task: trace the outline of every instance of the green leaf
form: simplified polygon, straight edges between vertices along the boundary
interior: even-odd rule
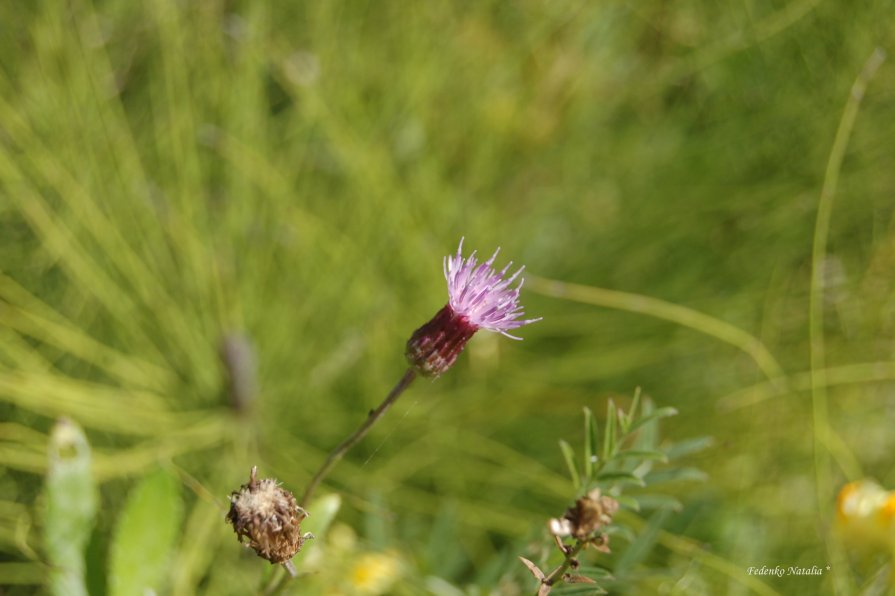
[[[594,579],[606,579],[610,580],[614,579],[612,573],[608,570],[602,567],[581,565],[578,569],[578,572]]]
[[[561,596],[568,596],[604,594],[608,593],[605,589],[597,585],[589,584],[557,584],[550,593]]]
[[[634,422],[629,429],[629,433],[633,432],[644,425],[652,421],[673,416],[678,414],[677,409],[672,407],[664,407],[655,410],[648,415],[645,415]]]
[[[661,470],[649,473],[644,479],[648,485],[654,485],[663,483],[687,481],[690,482],[704,482],[708,477],[706,473],[696,468],[688,467],[686,468],[678,468]]]
[[[49,462],[46,481],[46,511],[44,521],[44,533],[46,552],[49,565],[49,588],[51,593],[62,596],[78,596],[88,594],[84,583],[85,551],[93,526],[97,505],[96,491],[91,474],[91,451],[85,435],[77,423],[62,418],[52,429],[49,444]]]
[[[666,453],[660,451],[646,450],[624,450],[615,455],[615,460],[626,459],[636,459],[654,461],[667,462],[668,460]]]
[[[628,495],[619,495],[614,497],[621,506],[633,511],[640,512],[641,506],[637,498],[632,497]]]
[[[605,527],[605,533],[610,536],[619,538],[629,543],[631,543],[635,541],[637,537],[633,530],[629,527],[616,524],[613,524]]]
[[[306,510],[309,515],[303,523],[303,529],[319,535],[324,535],[334,520],[341,506],[341,497],[337,494],[328,494],[314,500]]]
[[[629,429],[631,424],[638,414],[638,407],[640,406],[641,398],[641,387],[636,387],[632,401],[632,404],[628,412],[627,417],[627,423],[625,432],[629,432]]]
[[[714,439],[709,436],[703,436],[676,442],[665,449],[668,459],[672,460],[701,451],[709,447],[714,443]]]
[[[629,429],[637,413],[640,401],[640,390],[638,386],[635,392],[629,411],[625,412],[619,407],[618,413],[620,433],[623,437],[629,433]]]
[[[565,440],[560,440],[559,444],[571,477],[576,490],[580,490],[581,486],[581,480],[576,466],[574,452],[571,446]]]
[[[616,448],[617,409],[613,401],[609,400],[607,407],[607,416],[604,433],[603,460],[608,461],[614,455]]]
[[[632,431],[634,435],[635,439],[631,446],[631,450],[652,451],[658,450],[660,432],[657,418],[651,418],[649,422],[639,427],[636,431]],[[642,418],[650,418],[655,411],[655,407],[652,401],[648,398],[643,401],[642,408]]]
[[[110,548],[109,593],[113,596],[122,596],[164,592],[171,556],[180,531],[183,512],[179,480],[163,469],[157,469],[132,489],[115,528]]]
[[[615,471],[601,472],[597,477],[597,481],[605,484],[612,483],[628,483],[640,486],[644,486],[646,485],[643,479],[629,472]]]
[[[440,577],[453,577],[461,573],[468,563],[466,556],[456,545],[460,540],[458,530],[461,521],[454,505],[445,502],[436,512],[429,528],[428,544],[420,549],[418,555],[429,572]],[[368,516],[375,516],[388,522],[385,516],[379,511],[371,511]],[[383,545],[383,549],[394,543],[394,537],[390,537],[389,542]],[[389,524],[390,529],[394,531],[394,524]]]
[[[653,515],[637,537],[635,541],[630,544],[628,548],[624,550],[618,558],[615,569],[618,574],[623,576],[623,572],[632,568],[645,559],[656,543],[660,530],[669,514],[668,510],[660,510]]]
[[[666,509],[677,512],[683,509],[682,503],[677,499],[669,495],[657,494],[638,494],[635,499],[643,510],[649,510]]]
[[[310,571],[321,563],[322,559],[318,553],[323,547],[322,540],[335,518],[341,506],[341,497],[337,494],[327,494],[312,501],[306,509],[309,515],[302,523],[302,532],[312,532],[316,539],[305,542],[301,552],[295,559],[298,569],[303,572]]]
[[[218,545],[225,536],[228,543],[232,538],[232,533],[222,533],[221,528],[222,511],[218,502],[204,499],[196,499],[190,512],[185,514],[183,534],[187,539],[181,541],[176,555],[177,559],[172,571],[170,596],[183,596],[196,594],[201,580],[213,563]]]
[[[598,460],[597,448],[597,432],[596,423],[592,411],[586,407],[584,408],[585,422],[585,448],[584,452],[585,456],[585,484],[589,484],[594,477],[595,468]]]

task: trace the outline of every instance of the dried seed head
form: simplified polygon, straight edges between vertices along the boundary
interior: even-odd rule
[[[288,563],[301,548],[305,539],[310,537],[301,533],[300,523],[308,514],[297,503],[292,493],[280,487],[274,479],[256,480],[256,468],[253,466],[249,482],[241,486],[240,490],[232,493],[230,497],[231,506],[226,519],[233,526],[239,541],[243,543],[243,537],[248,539],[247,546],[253,548],[258,555],[274,564]]]
[[[574,506],[569,508],[561,519],[550,519],[549,527],[552,534],[559,537],[572,536],[581,541],[587,541],[595,539],[595,533],[610,523],[619,506],[618,502],[610,496],[601,496],[600,489],[594,489],[585,496],[577,500]]]

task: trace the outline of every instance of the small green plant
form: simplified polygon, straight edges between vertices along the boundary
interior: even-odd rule
[[[661,524],[661,516],[637,537],[632,528],[616,519],[616,513],[623,508],[635,513],[651,509],[662,511],[679,510],[682,505],[673,496],[649,493],[642,490],[652,485],[674,480],[703,478],[702,472],[693,468],[676,468],[667,466],[672,459],[709,445],[711,441],[706,437],[675,444],[659,445],[659,420],[676,415],[678,410],[670,407],[656,408],[651,400],[643,398],[638,388],[627,412],[609,399],[602,440],[599,436],[597,422],[590,408],[584,408],[585,434],[582,457],[578,458],[568,441],[560,440],[559,444],[575,489],[575,502],[562,517],[550,519],[548,529],[562,557],[562,561],[548,572],[525,557],[518,557],[539,582],[537,596],[546,596],[556,587],[566,584],[571,585],[565,593],[605,593],[602,583],[613,579],[609,569],[598,566],[582,566],[577,556],[587,548],[608,555],[610,536],[617,535],[630,539],[630,544],[618,564],[628,566],[643,559],[655,543],[655,532]]]

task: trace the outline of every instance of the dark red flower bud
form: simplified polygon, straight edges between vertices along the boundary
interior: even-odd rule
[[[471,323],[466,317],[457,315],[449,305],[445,305],[430,321],[415,331],[407,342],[406,351],[407,360],[420,375],[437,378],[452,366],[468,341],[479,328]]]

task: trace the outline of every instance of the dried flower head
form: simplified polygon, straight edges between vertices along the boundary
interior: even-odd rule
[[[509,277],[505,277],[512,263],[507,264],[499,273],[492,266],[499,252],[499,247],[490,258],[481,264],[477,262],[475,250],[467,259],[462,256],[462,238],[457,253],[444,259],[443,268],[448,287],[449,302],[427,323],[414,332],[407,344],[406,355],[411,365],[423,376],[437,377],[452,366],[470,338],[480,329],[497,332],[513,339],[520,339],[507,332],[541,319],[521,319],[525,313],[518,300],[523,280],[514,288],[509,287],[523,271],[523,266]]]
[[[226,518],[233,526],[239,540],[242,544],[244,538],[248,539],[247,546],[253,548],[258,555],[274,564],[289,564],[292,558],[301,548],[305,540],[314,536],[301,533],[300,523],[309,514],[297,504],[293,494],[284,489],[273,479],[256,479],[257,468],[253,466],[249,482],[241,486],[239,491],[233,492],[230,497],[231,506]]]
[[[550,531],[554,536],[561,537],[571,536],[580,541],[591,541],[598,538],[600,542],[604,542],[602,537],[596,537],[596,533],[609,524],[619,507],[619,503],[611,497],[601,495],[600,489],[594,489],[585,496],[577,500],[574,506],[569,508],[561,519],[550,519],[549,526]]]

